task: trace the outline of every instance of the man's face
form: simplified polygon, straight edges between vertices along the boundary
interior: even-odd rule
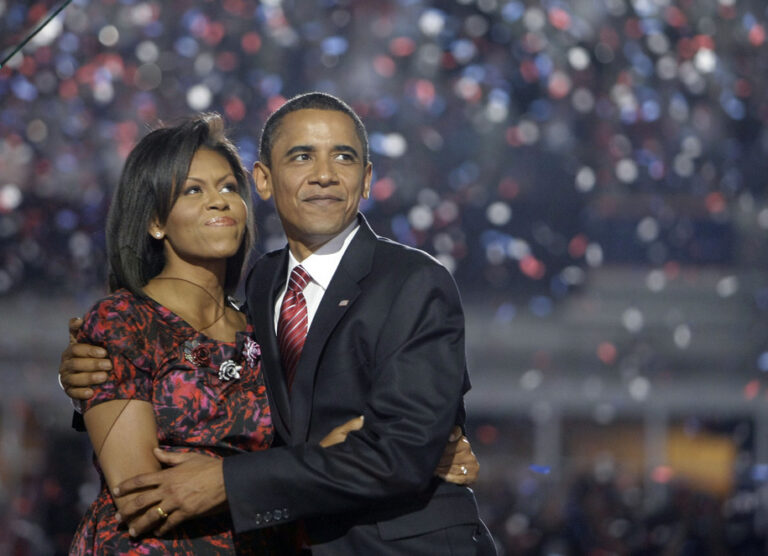
[[[271,169],[259,161],[254,167],[254,177],[257,191],[263,200],[273,197],[293,255],[301,260],[345,229],[355,219],[361,198],[368,198],[372,171],[372,164],[363,165],[361,144],[351,118],[342,112],[331,110],[303,109],[288,114],[280,121],[272,149]]]

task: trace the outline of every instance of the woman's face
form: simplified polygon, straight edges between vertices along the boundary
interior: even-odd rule
[[[149,231],[155,238],[159,232],[165,243],[166,265],[176,258],[193,263],[225,260],[235,254],[240,246],[246,228],[247,208],[231,166],[221,154],[206,148],[201,148],[195,154],[191,162],[188,175],[185,181],[179,185],[180,191],[165,223],[152,225]]]

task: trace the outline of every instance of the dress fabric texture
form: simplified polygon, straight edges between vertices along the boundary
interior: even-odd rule
[[[107,349],[114,368],[107,383],[95,388],[95,396],[83,403],[83,412],[102,402],[119,399],[149,401],[154,408],[159,447],[195,452],[218,457],[268,448],[273,438],[273,428],[264,380],[261,371],[259,346],[253,341],[251,327],[237,334],[236,342],[223,342],[212,339],[198,332],[179,316],[150,299],[136,297],[127,290],[120,290],[99,301],[86,316],[78,341],[98,345]],[[167,554],[278,554],[289,552],[281,541],[282,534],[270,529],[239,535],[234,534],[231,520],[227,512],[187,521],[162,538],[147,537],[135,542],[115,519],[116,508],[94,454],[94,459],[101,481],[100,493],[88,509],[79,526],[72,543],[70,553],[80,555],[129,554],[144,555]],[[220,377],[220,368],[233,368],[237,364],[239,376]]]

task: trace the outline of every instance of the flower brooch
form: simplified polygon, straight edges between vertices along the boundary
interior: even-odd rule
[[[254,366],[258,362],[261,357],[261,352],[260,345],[249,337],[246,337],[243,349],[242,354],[245,359],[250,366]]]
[[[240,372],[242,369],[242,365],[237,365],[234,361],[230,359],[223,362],[220,366],[218,372],[218,376],[219,380],[223,381],[236,380],[240,378]]]
[[[184,345],[184,351],[185,359],[187,360],[197,367],[209,367],[211,362],[210,359],[210,351],[208,347],[198,344],[200,343],[196,340],[192,342],[187,341]]]
[[[184,358],[198,368],[210,368],[214,370],[211,366],[211,353],[208,347],[199,343],[198,340],[184,342]],[[221,364],[218,369],[218,378],[222,381],[240,380],[243,367],[232,359],[228,359]],[[261,356],[261,350],[259,344],[247,336],[245,340],[242,355],[248,365],[253,366],[257,363]]]

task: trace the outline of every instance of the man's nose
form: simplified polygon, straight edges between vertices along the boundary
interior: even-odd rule
[[[336,183],[337,177],[334,165],[331,161],[323,159],[318,159],[315,165],[315,181],[320,185],[324,186]]]

